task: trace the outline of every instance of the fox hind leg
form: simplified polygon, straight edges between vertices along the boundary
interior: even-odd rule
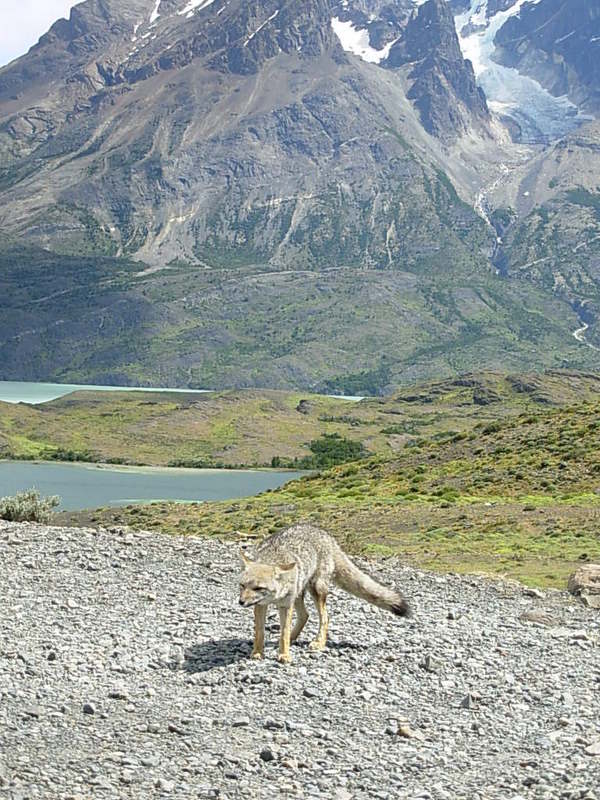
[[[301,633],[309,617],[304,601],[304,595],[300,595],[295,602],[295,608],[297,619],[291,633],[291,642],[295,642]]]
[[[312,650],[323,650],[326,646],[328,627],[328,614],[326,606],[327,590],[327,586],[317,583],[315,586],[310,588],[311,596],[317,608],[319,616],[319,628],[317,636],[309,645]]]
[[[254,640],[253,649],[251,655],[251,659],[259,660],[263,658],[264,652],[264,647],[265,625],[267,609],[265,606],[257,606],[254,607]]]
[[[290,605],[289,607],[283,607],[279,609],[280,621],[280,635],[278,661],[281,663],[290,663],[291,659],[290,652],[290,643],[292,622],[294,606]]]

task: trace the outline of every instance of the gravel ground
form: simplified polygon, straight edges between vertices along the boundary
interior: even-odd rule
[[[311,653],[305,645],[317,626],[314,610],[291,667],[276,664],[277,619],[270,620],[265,662],[249,662],[252,613],[237,606],[237,547],[213,541],[125,531],[96,531],[0,523],[0,798],[258,798],[469,798],[600,798],[600,617],[559,591],[533,595],[519,585],[476,577],[440,576],[410,569],[393,559],[369,564],[372,575],[403,590],[417,610],[413,619],[399,620],[337,591],[331,598],[330,646],[325,653]]]

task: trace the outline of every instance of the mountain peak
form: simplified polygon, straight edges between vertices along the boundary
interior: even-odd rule
[[[419,110],[424,127],[431,133],[446,142],[450,142],[474,127],[483,132],[488,132],[489,113],[484,92],[477,86],[471,62],[464,59],[460,46],[451,9],[446,0],[427,0],[416,9],[399,39],[391,48],[386,65],[393,68],[406,66],[410,68],[409,77],[413,82],[408,94]]]

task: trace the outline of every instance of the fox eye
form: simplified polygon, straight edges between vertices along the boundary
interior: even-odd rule
[[[255,590],[260,591],[266,591],[267,587],[266,586],[258,585],[260,586],[255,586]]]

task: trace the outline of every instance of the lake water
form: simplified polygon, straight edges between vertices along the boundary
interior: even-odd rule
[[[203,390],[160,388],[105,386],[25,382],[0,381],[0,401],[11,403],[17,403],[40,404],[66,395],[75,391],[121,391],[165,392],[190,394],[199,393],[206,393],[213,390]],[[328,395],[335,398],[356,402],[364,399],[363,397]]]
[[[156,392],[170,392],[191,394],[196,393],[205,393],[211,390],[202,390],[159,388],[106,386],[25,382],[0,381],[0,401],[12,403],[19,403],[40,404],[66,395],[72,392],[85,390],[92,391],[133,391]]]
[[[24,462],[0,462],[0,496],[14,495],[18,491],[36,487],[43,495],[59,495],[62,500],[60,510],[76,510],[106,506],[117,506],[156,500],[198,501],[233,499],[257,494],[271,488],[276,488],[304,474],[290,471],[212,470],[111,467],[103,465],[91,465]]]

